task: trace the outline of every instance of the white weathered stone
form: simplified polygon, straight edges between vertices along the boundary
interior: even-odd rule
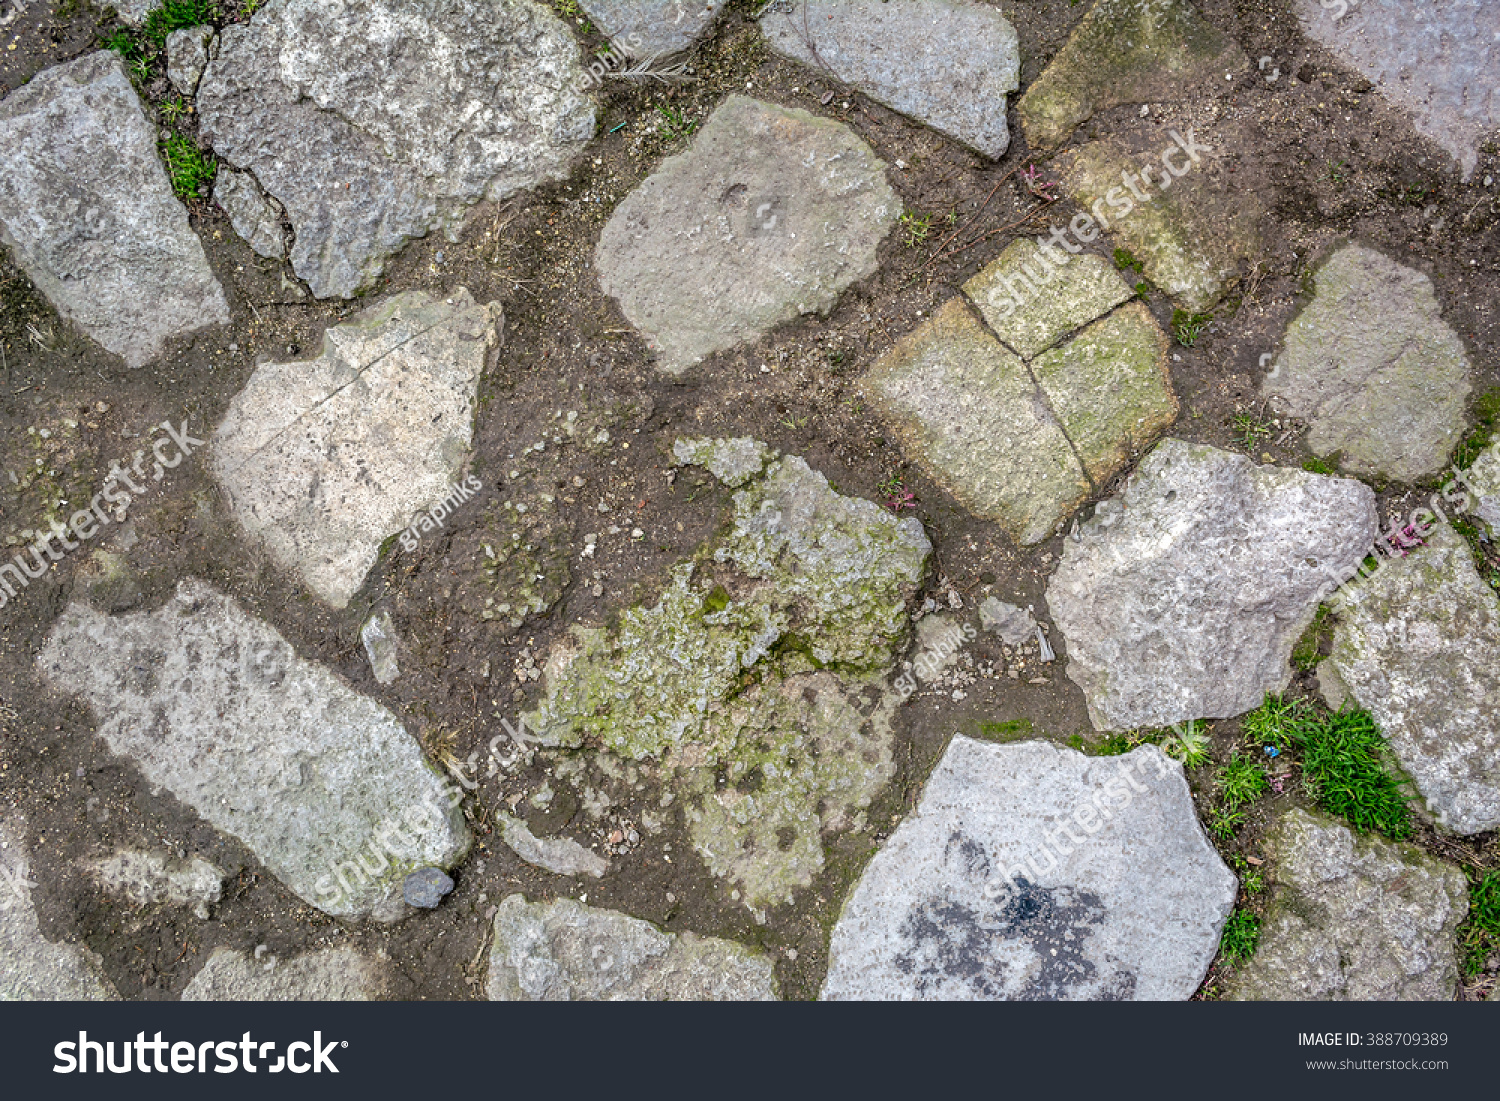
[[[58,1001],[113,1000],[118,996],[102,974],[99,958],[84,946],[52,942],[42,934],[32,896],[33,874],[25,840],[25,821],[17,814],[0,819],[0,1001]]]
[[[47,70],[0,101],[0,242],[59,313],[133,368],[156,359],[169,339],[230,320],[227,302],[157,154],[156,137],[117,52],[100,51]]]
[[[464,288],[456,288],[444,302],[417,291],[399,295],[326,332],[321,357],[311,362],[262,364],[232,402],[212,441],[211,465],[237,519],[282,568],[293,571],[324,601],[341,609],[360,588],[384,541],[444,498],[471,448],[476,387],[502,318],[498,303],[479,307]],[[422,531],[435,530],[436,523],[424,517]]]
[[[588,875],[596,878],[604,876],[609,867],[609,861],[570,839],[538,839],[522,820],[501,813],[497,819],[503,840],[521,860],[557,875],[568,876]]]
[[[502,901],[495,916],[488,986],[491,1001],[642,1001],[775,1000],[777,995],[771,962],[759,953],[729,940],[665,933],[650,923],[613,911],[587,907],[569,898],[528,904],[522,895],[511,895]]]
[[[1094,758],[1041,741],[995,745],[955,736],[930,779],[915,814],[902,823],[865,871],[833,930],[824,1000],[1159,1000],[1188,998],[1202,981],[1235,898],[1237,883],[1201,830],[1181,766],[1148,744],[1122,757]]]
[[[181,994],[181,1001],[249,1001],[260,1002],[361,1001],[378,1000],[384,991],[385,981],[381,966],[349,947],[328,948],[285,961],[262,951],[252,954],[217,947]]]
[[[296,896],[336,917],[392,920],[408,913],[400,896],[404,874],[427,865],[450,867],[467,851],[470,839],[460,813],[451,809],[441,779],[397,718],[378,704],[352,691],[328,671],[300,658],[277,632],[202,581],[180,582],[174,597],[156,612],[109,618],[77,603],[62,613],[36,663],[49,685],[85,698],[99,722],[98,734],[112,752],[133,764],[149,784],[165,789],[215,827],[241,840]]]
[[[1061,563],[1046,589],[1048,607],[1067,644],[1067,675],[1085,691],[1092,722],[1100,731],[1158,726],[1194,719],[1236,716],[1259,706],[1266,692],[1280,693],[1290,683],[1290,652],[1331,586],[1357,567],[1377,533],[1374,493],[1362,483],[1253,463],[1243,455],[1167,438],[1141,464],[1121,495],[1104,501],[1065,543]]]
[[[127,897],[138,906],[148,906],[162,901],[177,906],[191,906],[199,919],[208,920],[208,906],[221,900],[224,873],[206,861],[196,857],[182,859],[160,852],[123,849],[96,863],[90,868],[106,891]]]

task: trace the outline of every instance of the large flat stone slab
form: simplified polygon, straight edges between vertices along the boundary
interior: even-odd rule
[[[498,304],[478,306],[466,290],[458,287],[444,300],[409,291],[325,332],[322,354],[312,362],[263,363],[232,402],[212,439],[211,466],[237,520],[283,569],[296,573],[322,600],[341,609],[360,588],[384,541],[447,496],[471,447],[476,389],[502,318]]]
[[[906,604],[921,580],[931,547],[917,519],[894,517],[873,502],[838,494],[798,456],[768,462],[763,445],[695,440],[679,449],[739,485],[725,529],[673,572],[654,603],[626,608],[612,627],[575,627],[554,645],[545,666],[545,698],[523,720],[547,742],[574,747],[597,744],[629,761],[657,761],[682,800],[694,846],[712,872],[728,883],[746,905],[760,914],[808,886],[824,864],[823,836],[847,828],[893,774],[893,695],[884,679],[910,635]]]
[[[133,764],[150,784],[165,789],[215,827],[239,839],[297,896],[333,916],[392,920],[407,912],[400,898],[402,877],[421,866],[452,866],[468,849],[469,836],[460,814],[449,808],[442,780],[397,718],[382,706],[354,692],[329,672],[300,658],[278,633],[205,583],[191,578],[156,612],[108,618],[83,605],[71,605],[60,617],[37,660],[38,671],[51,686],[84,697],[100,723],[98,733],[112,752]]]
[[[1465,431],[1467,400],[1471,390],[1469,365],[1462,340],[1442,318],[1434,288],[1428,277],[1373,250],[1351,244],[1333,253],[1314,275],[1315,296],[1290,324],[1274,370],[1261,389],[1279,412],[1309,421],[1307,444],[1315,454],[1341,453],[1340,466],[1356,474],[1385,476],[1408,483],[1442,469]]]
[[[997,8],[969,0],[926,0],[922,3],[889,3],[885,0],[802,0],[785,11],[772,4],[761,18],[761,30],[773,51],[832,75],[897,111],[930,126],[996,160],[1008,149],[1010,137],[1006,119],[1007,96],[1019,87],[1019,45],[1015,30]]]
[[[26,846],[25,823],[19,815],[9,814],[0,820],[0,1001],[85,1001],[117,999],[118,995],[103,976],[100,959],[84,946],[52,942],[42,934],[32,896],[33,874]]]
[[[487,991],[492,1001],[760,1001],[777,999],[772,965],[766,956],[728,940],[666,933],[650,923],[613,911],[586,906],[570,899],[530,903],[521,895],[511,895],[501,902],[495,916]]]
[[[1306,34],[1376,85],[1382,94],[1411,117],[1418,132],[1437,143],[1458,161],[1466,182],[1477,166],[1478,148],[1500,125],[1500,42],[1494,34],[1494,10],[1488,0],[1436,0],[1416,5],[1381,2],[1295,0],[1292,5]]]
[[[181,1001],[253,1001],[258,1002],[359,1001],[378,1000],[385,985],[380,966],[351,947],[339,947],[320,950],[285,961],[269,955],[256,955],[217,947],[182,992]]]
[[[828,313],[846,287],[876,271],[876,250],[902,211],[900,201],[885,179],[884,164],[848,126],[809,114],[733,94],[702,125],[688,151],[669,158],[618,206],[601,234],[596,256],[601,285],[648,341],[662,370],[677,375],[714,353],[754,339],[801,314]]]
[[[683,53],[708,34],[727,0],[580,0],[579,6],[588,16],[590,20],[621,52],[638,59],[668,56]]]
[[[1455,949],[1456,931],[1468,910],[1468,888],[1463,872],[1408,845],[1391,843],[1375,836],[1359,836],[1332,820],[1294,808],[1273,827],[1267,840],[1275,892],[1262,925],[1260,943],[1254,956],[1235,978],[1228,996],[1238,1000],[1315,1001],[1451,1001],[1455,996],[1459,976]]]
[[[1017,541],[1028,545],[1049,537],[1057,523],[1086,499],[1092,488],[1054,413],[1048,409],[1024,363],[985,331],[959,298],[940,307],[931,320],[903,338],[871,368],[860,387],[900,439],[903,449],[974,515],[997,521]]]
[[[1021,99],[1017,109],[1031,146],[1045,150],[1061,146],[1076,127],[1099,112],[1125,104],[1183,100],[1226,87],[1225,74],[1243,72],[1249,65],[1243,51],[1183,0],[1099,0],[1075,27],[1066,44]]]
[[[354,0],[331,7],[316,0],[270,0],[245,24],[226,26],[199,86],[197,104],[202,131],[231,167],[248,172],[284,207],[295,234],[290,263],[318,297],[349,297],[374,284],[388,258],[409,240],[441,227],[453,232],[466,207],[481,199],[495,200],[561,177],[594,134],[595,108],[586,94],[579,47],[555,13],[533,0]]]
[[[1113,137],[1065,151],[1057,160],[1067,194],[1082,207],[1105,215],[1110,238],[1140,261],[1144,275],[1185,310],[1196,313],[1210,310],[1238,280],[1240,268],[1260,256],[1262,207],[1251,192],[1212,180],[1201,164],[1200,139],[1191,129],[1181,145],[1194,150],[1192,156],[1173,148],[1173,138],[1153,128],[1135,130],[1132,138]],[[1163,167],[1163,154],[1185,173],[1177,177]]]
[[[1400,558],[1382,558],[1375,573],[1340,590],[1331,601],[1338,615],[1330,661],[1358,705],[1371,713],[1400,763],[1443,826],[1466,835],[1500,827],[1500,600],[1477,572],[1467,543],[1444,523],[1425,535],[1426,545]]]
[[[833,930],[824,1000],[1159,1000],[1188,998],[1202,981],[1235,898],[1237,883],[1201,830],[1181,766],[1150,745],[1117,758],[1093,758],[1040,741],[995,745],[959,736],[955,736],[930,779],[915,814],[902,823],[865,871]]]
[[[44,71],[0,101],[0,241],[58,312],[131,367],[140,367],[158,357],[169,339],[230,320],[226,299],[157,154],[155,135],[117,53],[102,50]]]
[[[1291,680],[1290,652],[1329,587],[1329,576],[1351,574],[1370,548],[1377,531],[1374,494],[1363,483],[1253,463],[1241,455],[1167,438],[1143,461],[1120,496],[1104,501],[1065,543],[1061,563],[1045,590],[1049,609],[1067,642],[1068,676],[1084,690],[1093,724],[1100,731],[1161,726],[1185,720],[1236,716],[1259,706],[1266,692],[1281,692]]]

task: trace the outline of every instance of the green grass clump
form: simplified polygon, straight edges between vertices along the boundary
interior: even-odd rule
[[[213,182],[216,172],[216,164],[212,157],[202,151],[188,138],[180,134],[174,134],[160,143],[161,152],[166,163],[173,190],[179,199],[188,201],[200,199],[200,189]]]
[[[1489,956],[1500,950],[1500,871],[1491,871],[1486,874],[1470,873],[1470,912],[1465,924],[1459,929],[1459,941],[1465,977],[1472,978],[1483,970]]]
[[[166,0],[163,4],[148,14],[141,27],[141,34],[146,40],[160,49],[164,49],[167,37],[174,31],[213,23],[220,17],[217,4],[209,0]]]
[[[1179,344],[1185,347],[1193,347],[1206,327],[1214,318],[1213,313],[1197,314],[1174,308],[1172,320],[1172,327],[1175,338]]]
[[[1132,270],[1139,274],[1143,271],[1143,263],[1132,255],[1127,249],[1115,248],[1113,254],[1114,261],[1118,269],[1125,270]]]
[[[1011,740],[1030,735],[1033,730],[1033,725],[1030,719],[1023,718],[999,722],[981,722],[980,729],[982,737],[1006,740]]]
[[[1455,464],[1461,469],[1467,469],[1490,444],[1500,418],[1500,389],[1491,389],[1483,394],[1476,400],[1474,410],[1475,426],[1460,445],[1455,457]]]
[[[1400,841],[1412,835],[1412,822],[1404,782],[1390,772],[1383,757],[1385,742],[1370,713],[1355,709],[1328,713],[1304,701],[1292,701],[1267,695],[1262,707],[1244,717],[1243,727],[1247,738],[1285,750],[1293,747],[1301,753],[1305,786],[1324,810],[1345,820],[1360,833],[1375,831]]]
[[[1257,947],[1260,933],[1260,920],[1253,912],[1237,907],[1230,916],[1224,927],[1221,937],[1220,954],[1225,963],[1232,966],[1245,962],[1253,955]]]
[[[1245,804],[1253,802],[1266,792],[1270,786],[1263,767],[1252,759],[1243,758],[1236,752],[1218,772],[1217,779],[1222,802],[1226,810],[1233,810]]]

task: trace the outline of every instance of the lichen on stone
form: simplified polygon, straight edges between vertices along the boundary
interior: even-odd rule
[[[735,493],[728,528],[674,570],[655,602],[627,608],[611,627],[575,627],[553,650],[546,664],[546,697],[524,720],[547,742],[569,748],[599,747],[626,760],[655,760],[685,797],[693,841],[713,872],[738,885],[739,897],[753,909],[786,901],[822,867],[822,831],[844,827],[891,776],[890,703],[883,680],[907,638],[906,602],[921,580],[931,546],[918,520],[892,517],[872,502],[839,495],[799,457],[784,458]]]

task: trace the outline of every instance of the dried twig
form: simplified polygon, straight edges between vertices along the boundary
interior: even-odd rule
[[[999,179],[981,205],[965,223],[957,228],[946,238],[937,245],[933,253],[923,265],[923,269],[930,265],[938,259],[944,247],[956,238],[979,218],[1001,185],[1018,171],[1021,166],[1018,165]]]
[[[698,78],[688,73],[691,63],[691,57],[686,57],[670,65],[657,67],[662,58],[670,55],[659,51],[642,60],[635,62],[628,68],[604,74],[606,79],[617,79],[638,82],[653,80],[661,83],[682,82],[694,82]]]

